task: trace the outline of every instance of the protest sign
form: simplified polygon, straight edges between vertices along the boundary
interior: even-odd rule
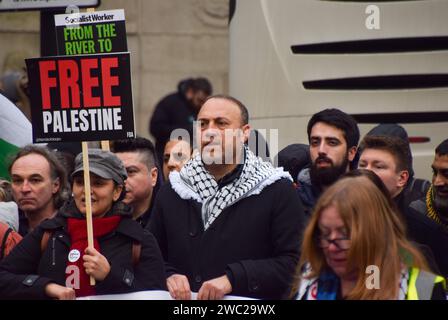
[[[26,59],[29,81],[32,109],[33,142],[38,143],[46,142],[89,141],[122,139],[135,137],[130,68],[130,53],[114,53],[113,54],[62,56]]]
[[[63,14],[55,15],[55,21],[57,42],[58,54],[63,55],[94,54],[117,52],[127,52],[127,47],[125,21],[125,16],[123,8],[117,10],[101,11],[81,13]]]
[[[62,55],[68,55],[106,53],[127,51],[127,47],[124,10],[96,11],[89,9],[87,13],[79,13],[55,15],[55,22],[58,53]],[[88,162],[88,147],[86,141],[82,141],[83,153],[84,179],[86,187],[85,192],[87,211],[86,215],[89,247],[93,247],[93,229],[90,202],[90,193],[89,186],[90,182]],[[102,150],[110,150],[109,142],[110,136],[101,141]],[[132,131],[127,131],[126,139],[127,138],[136,136]],[[94,277],[90,277],[90,284],[95,285]],[[127,110],[133,111],[132,102]],[[129,96],[132,97],[132,91],[129,89]],[[134,128],[133,121],[133,114],[132,117],[132,128]]]
[[[136,292],[119,294],[100,295],[81,297],[76,300],[174,300],[168,291],[156,290],[150,290],[148,291],[140,291]],[[248,297],[230,295],[225,295],[222,300],[256,300]],[[192,291],[191,296],[191,300],[197,300],[197,293]]]

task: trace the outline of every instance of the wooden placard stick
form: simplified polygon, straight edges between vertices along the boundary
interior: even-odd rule
[[[88,246],[94,248],[93,237],[93,231],[92,214],[91,209],[90,178],[89,174],[86,181],[86,175],[84,175],[85,190],[86,206],[87,210],[86,214],[87,228],[88,240]],[[105,140],[101,142],[101,148],[106,151],[110,151],[109,141]],[[87,155],[87,159],[85,163],[87,162],[87,169],[88,167],[88,149],[87,142],[82,142],[83,146],[83,157],[85,153]],[[95,280],[91,275],[90,279],[90,283],[93,287],[95,284]],[[86,12],[94,12],[96,8],[88,8]],[[90,209],[90,214],[87,213]],[[83,171],[86,172],[86,169]],[[85,152],[84,150],[85,147]]]
[[[110,145],[108,140],[102,140],[101,143],[101,149],[105,151],[110,151]]]
[[[83,167],[84,177],[85,203],[86,207],[86,217],[87,233],[88,247],[94,248],[93,227],[91,197],[90,173],[89,163],[88,146],[87,142],[83,141],[82,145]],[[95,278],[92,276],[90,276],[90,285],[95,286]]]

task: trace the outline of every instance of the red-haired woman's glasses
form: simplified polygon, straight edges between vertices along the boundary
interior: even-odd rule
[[[351,244],[351,240],[348,238],[341,238],[329,239],[325,237],[319,235],[317,243],[320,248],[327,249],[330,245],[331,244],[335,245],[336,247],[342,250],[347,250],[349,249]]]

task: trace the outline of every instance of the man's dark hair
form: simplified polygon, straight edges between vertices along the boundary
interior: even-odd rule
[[[191,89],[195,92],[200,91],[204,92],[207,96],[211,95],[213,90],[210,81],[206,78],[200,77],[198,78],[188,78],[181,80],[178,84],[178,91],[185,95],[188,90],[189,89]]]
[[[134,139],[129,139],[117,140],[113,142],[112,146],[112,150],[114,153],[123,152],[135,152],[139,153],[142,158],[142,162],[147,166],[148,170],[152,169],[152,168],[157,166],[155,154],[155,148],[152,142],[144,137],[138,137]]]
[[[338,109],[334,108],[330,108],[321,111],[313,115],[309,121],[307,127],[308,141],[310,142],[311,131],[314,125],[319,122],[322,122],[328,125],[333,126],[343,131],[346,142],[348,148],[355,147],[357,146],[359,141],[360,135],[359,129],[357,123],[353,117],[346,113]]]
[[[201,77],[199,78],[193,79],[192,84],[191,84],[194,91],[200,91],[204,92],[207,96],[211,95],[213,90],[210,82],[208,79]]]
[[[177,86],[178,91],[184,96],[188,89],[192,88],[194,80],[193,78],[187,78],[180,81],[179,82]]]
[[[435,150],[435,153],[439,156],[441,156],[448,155],[448,139],[445,140],[439,144]]]
[[[235,98],[231,96],[222,94],[215,94],[217,95],[210,96],[206,99],[204,103],[211,99],[221,99],[226,100],[232,102],[238,106],[240,110],[241,114],[241,117],[242,125],[244,125],[248,124],[249,120],[249,115],[248,110],[242,102]]]
[[[310,150],[309,145],[303,144],[291,144],[286,147],[277,153],[277,163],[278,167],[282,167],[290,173],[294,181],[297,181],[298,176],[299,172],[310,164]]]
[[[384,136],[401,138],[406,144],[408,150],[407,152],[409,157],[407,161],[408,161],[408,168],[410,180],[414,177],[413,163],[413,159],[411,149],[407,132],[401,125],[393,123],[383,123],[378,125],[369,131],[365,136]]]
[[[58,191],[53,195],[53,200],[54,206],[58,209],[63,205],[68,198],[68,193],[69,188],[68,183],[67,173],[65,169],[58,159],[54,152],[51,151],[46,147],[35,145],[26,145],[25,147],[21,148],[17,154],[12,159],[8,168],[9,173],[12,177],[11,171],[13,164],[20,158],[32,154],[37,154],[42,156],[48,161],[50,168],[50,175],[53,180],[59,179],[60,187]]]
[[[365,136],[361,142],[359,148],[361,156],[365,149],[371,149],[382,150],[387,152],[391,154],[394,158],[396,162],[396,167],[397,171],[408,170],[409,172],[411,164],[409,163],[410,153],[409,155],[410,150],[407,143],[398,137],[386,136]]]
[[[190,156],[193,152],[193,146],[192,137],[188,137],[188,139],[183,139],[187,137],[178,136],[180,137],[170,137],[165,143],[163,147],[163,150],[165,150],[167,144],[172,141],[184,141],[189,144],[190,154]]]

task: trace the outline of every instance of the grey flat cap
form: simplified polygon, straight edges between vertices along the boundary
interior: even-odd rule
[[[105,151],[100,149],[89,149],[88,153],[89,157],[89,166],[90,172],[95,174],[101,177],[101,178],[114,180],[117,184],[122,185],[127,178],[127,173],[125,168],[122,162],[116,155],[109,151]],[[72,177],[78,173],[83,171],[82,152],[76,156],[75,161],[75,168],[72,174]]]

